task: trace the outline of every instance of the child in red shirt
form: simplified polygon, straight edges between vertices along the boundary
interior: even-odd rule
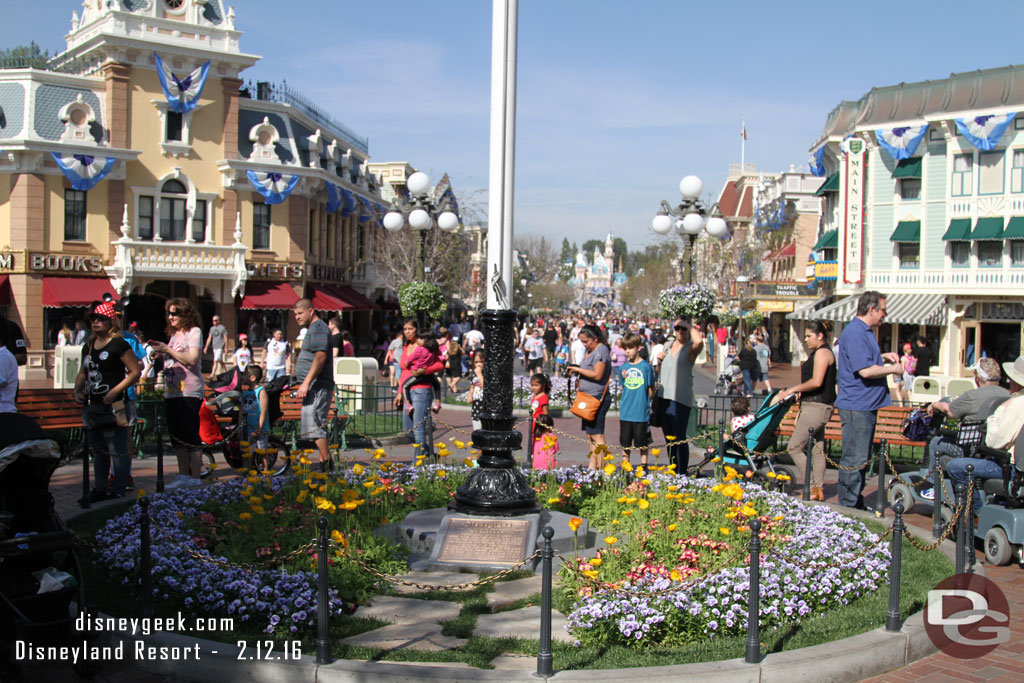
[[[551,390],[551,384],[549,379],[543,372],[532,375],[530,383],[533,395],[531,403],[531,434],[535,434],[536,420],[539,415],[548,415],[549,396],[548,395]]]

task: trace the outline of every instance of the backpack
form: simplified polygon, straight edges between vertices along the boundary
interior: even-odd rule
[[[916,370],[917,364],[917,359],[913,354],[908,354],[904,356],[905,360],[906,358],[905,371],[910,374],[914,374]]]
[[[284,415],[280,405],[280,398],[283,391],[289,386],[291,378],[286,375],[276,378],[264,384],[268,402],[268,424],[272,425]]]
[[[925,409],[921,408],[915,408],[904,420],[902,424],[902,433],[908,440],[915,441],[925,441],[930,430],[930,425],[931,421]]]

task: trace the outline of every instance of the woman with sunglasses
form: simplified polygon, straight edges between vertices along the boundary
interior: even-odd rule
[[[178,461],[179,477],[166,488],[197,485],[201,483],[201,447],[199,411],[204,397],[204,386],[200,360],[203,345],[199,317],[191,302],[183,298],[173,298],[165,302],[168,342],[150,341],[154,353],[164,355],[164,376],[165,407],[168,428]]]
[[[601,401],[594,420],[582,420],[582,428],[587,435],[590,444],[588,468],[592,470],[600,469],[603,465],[603,456],[601,446],[606,446],[605,429],[606,415],[610,407],[611,397],[607,390],[611,377],[611,353],[599,329],[594,325],[586,325],[579,331],[578,340],[585,346],[586,356],[576,365],[572,365],[567,368],[567,373],[575,373],[579,378],[578,390],[587,393]]]
[[[685,443],[690,413],[693,405],[693,373],[695,361],[703,348],[704,341],[701,331],[692,325],[689,317],[678,317],[673,324],[674,340],[658,354],[659,383],[656,395],[656,408],[664,435],[669,443],[668,448],[670,463],[674,463],[676,474],[684,474],[688,466],[689,456],[689,446]]]

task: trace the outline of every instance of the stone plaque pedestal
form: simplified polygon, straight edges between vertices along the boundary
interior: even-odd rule
[[[428,564],[428,571],[459,569],[484,570],[498,571],[512,567],[522,562],[534,552],[539,532],[540,514],[523,515],[514,518],[495,516],[468,515],[448,512],[442,519]],[[524,569],[531,570],[533,565],[527,565]]]

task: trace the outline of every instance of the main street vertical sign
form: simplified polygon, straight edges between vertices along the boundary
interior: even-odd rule
[[[865,142],[857,138],[848,138],[843,145],[845,153],[844,196],[844,266],[843,279],[845,283],[858,284],[862,282],[863,241],[865,170]]]

